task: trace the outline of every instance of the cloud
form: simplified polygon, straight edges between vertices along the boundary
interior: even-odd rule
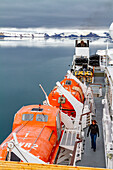
[[[112,22],[113,10],[113,1],[111,0],[97,0],[93,1],[85,0],[37,0],[30,1],[32,0],[18,0],[20,1],[14,0],[10,0],[9,4],[9,0],[5,0],[1,2],[0,7],[0,25],[3,26],[8,27],[6,26],[15,27],[45,27],[49,27],[47,28],[54,27],[61,27],[82,26],[95,26],[107,26]],[[103,20],[103,16],[107,16],[104,18]]]

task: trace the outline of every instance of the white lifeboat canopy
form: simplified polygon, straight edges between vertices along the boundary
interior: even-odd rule
[[[109,31],[111,37],[113,40],[113,21],[110,26]]]

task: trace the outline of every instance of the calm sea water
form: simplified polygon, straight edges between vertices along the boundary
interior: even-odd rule
[[[56,81],[61,81],[69,68],[69,64],[71,64],[73,56],[74,50],[74,41],[71,46],[70,44],[68,47],[68,43],[67,41],[67,46],[61,46],[57,45],[56,47],[52,46],[34,47],[0,47],[0,143],[6,138],[11,131],[13,120],[15,114],[23,105],[36,104],[40,104],[45,98],[43,93],[39,87],[40,82],[41,83],[48,95],[52,89],[55,85]],[[91,46],[90,53],[93,54],[95,53],[97,49],[105,49],[105,45],[101,45],[103,46]]]

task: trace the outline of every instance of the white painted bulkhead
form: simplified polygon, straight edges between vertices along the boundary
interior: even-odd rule
[[[111,37],[113,40],[113,21],[110,26],[109,31]]]

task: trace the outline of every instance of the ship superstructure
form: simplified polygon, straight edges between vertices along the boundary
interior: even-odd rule
[[[89,66],[89,61],[90,57],[89,50],[89,40],[76,40],[75,43],[75,52],[73,56],[73,58],[71,70],[76,77],[82,82],[86,82],[91,83],[93,82],[93,67],[91,66]]]

